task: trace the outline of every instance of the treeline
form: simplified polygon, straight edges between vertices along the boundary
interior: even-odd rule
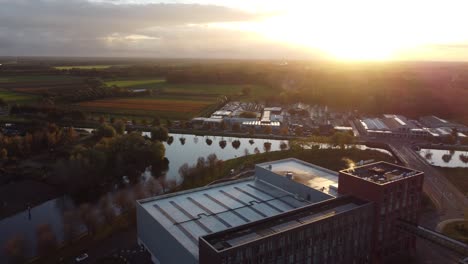
[[[61,128],[54,124],[49,123],[44,127],[38,127],[26,132],[24,136],[8,136],[0,133],[0,161],[24,159],[32,155],[47,151],[50,151],[60,146],[63,146],[72,143],[78,139],[79,135],[73,128]]]
[[[71,120],[81,121],[86,120],[86,115],[84,112],[77,110],[71,110],[60,108],[56,106],[52,105],[18,105],[16,104],[11,106],[10,110],[10,114],[15,115],[32,115],[45,118],[45,119],[53,121],[58,121],[70,119]]]
[[[223,170],[224,166],[224,161],[218,159],[216,154],[210,154],[206,159],[203,157],[199,157],[196,164],[192,166],[190,166],[186,163],[182,165],[179,169],[179,174],[184,178],[183,184],[183,188],[192,188],[199,185],[201,183],[205,182],[210,179],[215,180]]]
[[[109,87],[99,79],[89,78],[85,80],[83,85],[76,89],[59,89],[45,94],[46,97],[51,96],[55,100],[71,102],[76,102],[92,100],[96,100],[105,98],[120,97],[128,97],[150,95],[152,90],[136,93],[128,89],[122,87],[114,86]]]
[[[162,135],[162,130],[157,130],[158,139],[151,140],[144,137],[139,133],[135,132],[125,134],[125,129],[116,122],[117,132],[113,126],[105,124],[98,128],[95,134],[96,140],[96,144],[79,145],[75,146],[68,157],[57,161],[54,167],[54,171],[55,181],[64,186],[67,192],[78,200],[88,200],[92,198],[101,191],[107,191],[109,186],[113,184],[121,184],[126,181],[135,183],[139,181],[141,174],[151,167],[153,175],[157,177],[164,174],[168,167],[168,161],[165,157],[165,148],[159,139],[163,138],[167,139],[167,135]]]

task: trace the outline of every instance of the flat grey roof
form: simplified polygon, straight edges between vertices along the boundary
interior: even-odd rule
[[[152,216],[190,252],[198,259],[198,237],[214,233],[256,221],[290,211],[311,204],[308,202],[294,197],[294,195],[265,182],[249,178],[249,179],[226,183],[158,197],[139,201],[142,207]]]
[[[338,183],[338,173],[319,166],[296,159],[292,158],[287,159],[264,163],[258,165],[275,173],[281,176],[285,176],[287,172],[291,172],[293,174],[292,179],[293,180],[317,190],[319,190],[335,197],[339,194],[337,193]]]
[[[381,162],[372,163],[357,167],[343,170],[341,171],[342,173],[356,177],[381,185],[391,182],[418,175],[422,173],[422,172],[390,163],[381,161]]]
[[[292,229],[296,227],[318,221],[322,219],[332,217],[341,213],[352,210],[368,203],[368,202],[352,197],[348,196],[322,202],[291,211],[259,222],[246,225],[203,237],[204,240],[206,241],[218,251],[220,251],[247,243],[278,233]]]

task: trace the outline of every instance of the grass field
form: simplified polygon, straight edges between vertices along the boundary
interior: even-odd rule
[[[105,85],[111,86],[115,85],[120,87],[132,89],[144,89],[157,88],[161,87],[161,85],[165,83],[165,79],[159,79],[155,78],[157,79],[141,79],[125,80],[105,81]]]
[[[79,77],[70,76],[62,75],[28,75],[26,76],[0,76],[0,85],[3,84],[17,83],[28,82],[34,82],[38,81],[43,82],[47,82],[52,81],[50,82],[59,81],[64,81],[77,80],[81,78]]]
[[[118,65],[80,65],[76,66],[58,66],[54,67],[55,69],[60,70],[80,69],[90,69],[88,70],[94,69],[98,70],[101,69],[105,69],[109,68],[113,66],[120,66]]]
[[[9,103],[28,103],[33,102],[39,99],[39,97],[31,95],[22,94],[8,91],[2,90],[0,90],[0,98]]]
[[[453,222],[446,225],[443,230],[443,233],[450,237],[454,239],[456,239],[465,243],[468,243],[468,221],[456,221],[458,222]]]
[[[198,116],[202,116],[216,110],[218,99],[221,95],[235,96],[236,100],[247,100],[256,99],[260,100],[269,95],[268,90],[262,86],[246,85],[214,85],[192,84],[170,84],[161,79],[155,78],[149,78],[145,79],[133,79],[111,80],[104,81],[108,85],[114,85],[131,89],[159,89],[158,95],[141,98],[126,98],[106,99],[83,102],[76,105],[81,110],[95,114],[102,115],[136,116],[147,117],[157,115],[163,118],[172,119],[189,119]],[[244,87],[250,87],[251,92],[250,96],[240,96]]]
[[[187,119],[195,116],[211,106],[216,102],[213,98],[205,98],[165,97],[157,96],[159,97],[129,98],[106,99],[83,102],[79,103],[78,107],[83,110],[90,112],[123,115],[131,115],[152,116],[157,115],[166,118],[183,119]]]

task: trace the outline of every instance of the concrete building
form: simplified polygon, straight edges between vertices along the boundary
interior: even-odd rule
[[[422,172],[413,170],[393,164],[384,162],[379,162],[341,171],[339,175],[339,185],[338,192],[342,195],[350,195],[365,200],[373,202],[375,206],[373,214],[374,224],[373,223],[372,250],[372,263],[381,263],[387,260],[415,249],[415,238],[407,233],[399,231],[397,227],[399,218],[414,223],[418,223],[423,181],[424,176]]]
[[[382,252],[402,241],[397,235],[395,241],[389,241],[389,246],[373,246],[373,242],[379,241],[381,236],[389,239],[393,238],[393,230],[397,217],[413,216],[413,212],[419,204],[419,198],[414,198],[415,193],[420,191],[418,172],[386,163],[380,163],[357,168],[353,171],[334,172],[312,164],[295,159],[287,159],[256,165],[254,177],[137,201],[137,214],[138,240],[151,254],[154,263],[227,263],[371,263]],[[379,227],[384,226],[382,221],[386,221],[382,236]],[[372,178],[377,173],[384,173],[378,178]],[[399,197],[404,192],[406,198]],[[364,187],[369,189],[362,190],[358,187]],[[381,221],[382,216],[389,218]],[[380,253],[375,255],[374,248]],[[413,186],[413,179],[418,180]],[[382,191],[381,195],[375,192]]]
[[[412,138],[430,138],[438,135],[428,128],[421,126],[418,122],[414,120],[410,120],[403,116],[399,115],[383,115],[383,117],[375,118],[366,118],[360,121],[361,126],[366,132],[370,136],[389,137]]]

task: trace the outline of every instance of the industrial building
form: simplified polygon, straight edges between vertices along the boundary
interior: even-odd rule
[[[138,241],[151,253],[154,263],[345,263],[369,263],[386,256],[381,252],[386,252],[405,239],[395,234],[394,226],[399,216],[413,221],[419,204],[420,181],[422,173],[387,163],[376,163],[338,173],[297,159],[286,159],[257,165],[253,177],[137,201]],[[378,239],[397,239],[376,245]],[[381,232],[382,221],[386,221],[384,228]],[[382,220],[382,216],[389,219]]]
[[[458,129],[458,137],[463,138],[467,138],[468,128],[462,125],[450,122],[446,120],[433,116],[421,117],[419,121],[407,119],[407,118],[401,115],[383,115],[383,117],[365,118],[358,121],[368,136],[388,137],[411,138],[418,138],[442,140],[446,137],[452,135],[453,129]]]

